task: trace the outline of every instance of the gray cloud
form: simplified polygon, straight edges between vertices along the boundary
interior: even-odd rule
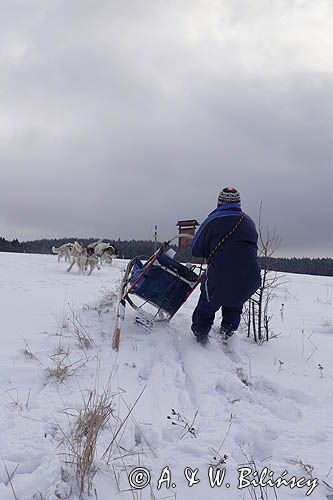
[[[7,237],[27,238],[70,235],[132,238],[150,238],[153,225],[158,223],[161,239],[173,234],[178,218],[197,217],[200,221],[214,208],[219,190],[225,185],[236,185],[241,191],[244,209],[256,219],[261,199],[264,207],[264,223],[275,228],[282,239],[280,253],[288,255],[330,255],[333,244],[331,216],[333,99],[332,61],[333,37],[330,29],[333,11],[327,1],[277,1],[268,9],[267,2],[239,2],[144,0],[55,2],[37,0],[29,4],[7,0],[1,5],[0,100],[1,181],[0,190],[0,231]]]

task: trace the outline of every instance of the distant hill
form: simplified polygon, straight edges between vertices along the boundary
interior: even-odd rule
[[[333,276],[333,258],[269,258],[266,262],[268,268],[274,271],[303,274],[329,276]],[[57,247],[65,243],[77,240],[86,246],[99,238],[86,238],[72,237],[52,239],[45,239],[20,242],[16,239],[9,241],[0,236],[0,252],[35,253],[48,254],[52,253],[52,246]],[[149,256],[153,254],[154,250],[154,242],[147,240],[112,240],[104,239],[104,241],[108,241],[118,249],[120,258],[130,259],[136,256]],[[265,263],[261,258],[261,266]],[[157,242],[158,246],[162,243]]]

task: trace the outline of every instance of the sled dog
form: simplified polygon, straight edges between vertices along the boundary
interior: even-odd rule
[[[77,241],[74,242],[71,254],[72,261],[71,264],[67,270],[69,273],[75,264],[78,266],[80,272],[84,274],[87,258],[87,249],[81,244]]]
[[[73,246],[73,244],[71,243],[67,243],[65,244],[64,244],[59,247],[52,247],[52,251],[53,253],[58,255],[58,263],[62,257],[65,257],[65,262],[71,262],[71,254]]]

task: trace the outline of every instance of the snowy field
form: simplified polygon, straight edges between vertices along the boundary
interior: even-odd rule
[[[229,352],[224,352],[217,338],[218,317],[208,348],[196,345],[190,330],[191,315],[199,293],[193,295],[168,326],[159,325],[149,334],[133,323],[134,313],[127,307],[119,354],[113,351],[111,345],[115,300],[124,261],[118,260],[90,276],[79,275],[76,269],[66,274],[66,264],[53,256],[0,253],[1,329],[0,374],[0,500],[61,499],[80,498],[72,461],[89,432],[88,428],[77,426],[77,416],[89,413],[92,402],[107,401],[113,413],[105,417],[96,441],[95,473],[91,485],[91,497],[98,500],[227,499],[302,499],[312,488],[311,499],[333,498],[333,305],[333,278],[287,275],[272,306],[272,327],[277,336],[259,347],[239,331]],[[248,485],[238,490],[241,471],[246,466],[256,468],[259,474],[267,467],[278,477],[287,469],[286,478],[304,479],[299,488]],[[151,483],[142,490],[130,488],[128,476],[135,467],[149,469]],[[222,486],[210,487],[208,471],[215,475],[218,462],[226,469]],[[189,487],[188,480],[195,469],[197,483]],[[133,475],[132,481],[140,482],[141,476]],[[158,485],[163,469],[165,481]]]

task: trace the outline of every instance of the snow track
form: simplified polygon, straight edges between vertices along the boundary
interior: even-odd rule
[[[312,475],[331,484],[333,432],[332,415],[333,406],[332,373],[330,361],[333,338],[330,309],[316,299],[325,293],[327,278],[291,277],[290,291],[282,290],[274,306],[278,311],[282,300],[285,304],[284,319],[276,313],[274,330],[283,335],[259,347],[238,333],[229,349],[225,350],[218,340],[218,334],[213,328],[209,345],[204,348],[196,343],[190,330],[190,318],[198,294],[182,308],[169,325],[158,324],[150,334],[134,324],[134,312],[127,307],[119,354],[111,349],[115,293],[124,263],[116,260],[112,268],[103,267],[100,273],[88,277],[65,273],[65,265],[48,256],[0,254],[0,267],[3,277],[3,347],[0,357],[0,452],[0,500],[13,498],[12,486],[19,500],[66,498],[72,489],[72,498],[78,498],[73,478],[61,476],[64,447],[60,444],[70,427],[69,413],[81,408],[88,390],[102,391],[108,386],[113,394],[114,416],[100,435],[96,459],[100,470],[93,481],[99,500],[112,498],[142,500],[154,498],[197,499],[241,499],[260,498],[260,488],[238,490],[238,467],[253,460],[259,470],[268,466],[278,475],[287,469],[290,477]],[[51,379],[49,370],[62,352],[68,352],[68,358],[75,369],[72,375],[61,383]],[[151,488],[129,492],[128,473],[138,465],[151,471]],[[264,499],[304,499],[307,489],[265,488]],[[209,486],[208,467],[225,456],[226,480],[220,488]],[[92,341],[91,349],[82,349],[78,345],[70,319],[73,310]],[[171,473],[171,481],[175,487],[157,489],[158,478],[167,465]],[[185,467],[197,468],[200,482],[190,488],[184,474]],[[325,499],[331,490],[321,482],[311,495],[312,499]],[[112,440],[110,456],[101,458]],[[324,366],[324,376],[319,375],[318,362]],[[310,473],[307,463],[315,468]],[[313,315],[304,314],[312,308]],[[323,318],[327,327],[320,326]],[[10,484],[8,473],[13,475]]]

